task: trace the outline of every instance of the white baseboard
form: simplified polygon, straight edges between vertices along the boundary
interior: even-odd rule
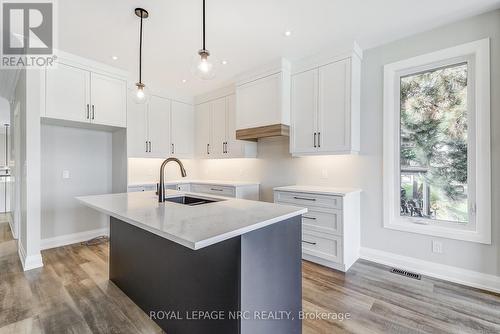
[[[18,239],[17,230],[14,225],[14,221],[13,212],[10,212],[8,215],[8,220],[10,228],[13,238],[17,240]]]
[[[42,250],[54,248],[82,242],[104,235],[109,236],[109,228],[102,228],[99,229],[81,232],[44,239],[41,240],[41,248]]]
[[[43,267],[43,263],[41,253],[35,255],[31,255],[27,256],[24,248],[21,242],[18,242],[18,252],[21,263],[24,271],[26,271],[38,268]]]
[[[385,265],[404,269],[428,276],[472,287],[500,293],[500,276],[486,274],[457,267],[441,264],[387,252],[369,248],[362,247],[360,251],[360,258]]]

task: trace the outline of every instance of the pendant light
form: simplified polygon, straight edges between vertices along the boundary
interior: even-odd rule
[[[140,29],[139,52],[139,82],[135,84],[136,86],[136,91],[134,95],[134,99],[136,103],[146,103],[149,96],[148,96],[145,84],[142,81],[142,55],[143,33],[143,20],[149,17],[148,11],[142,8],[136,8],[134,11],[136,16],[140,17]]]
[[[210,52],[206,48],[206,44],[205,21],[205,0],[203,0],[202,20],[202,49],[198,51],[199,58],[201,59],[197,60],[194,66],[193,71],[195,75],[204,80],[214,79],[215,73],[213,64],[209,62],[208,57],[210,56]]]

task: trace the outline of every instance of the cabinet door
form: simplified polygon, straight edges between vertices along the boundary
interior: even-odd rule
[[[226,97],[212,101],[212,139],[210,145],[210,158],[218,158],[223,157],[224,153],[224,144],[227,138],[226,129]]]
[[[171,138],[170,134],[171,124],[171,104],[170,100],[155,96],[152,96],[149,103],[148,118],[148,130],[150,145],[150,156],[157,158],[166,158],[172,155],[171,152]]]
[[[191,105],[175,101],[172,101],[171,121],[172,121],[171,131],[172,145],[172,151],[175,156],[188,157],[192,157],[194,152],[194,113],[193,106]]]
[[[92,106],[91,119],[92,123],[120,127],[126,127],[126,82],[122,80],[95,73],[91,73],[91,102]]]
[[[236,139],[236,102],[235,95],[231,95],[226,97],[227,100],[226,129],[227,136],[226,141],[227,143],[225,156],[232,158],[244,157],[245,153],[245,142]],[[252,143],[246,142],[251,145]]]
[[[147,145],[148,137],[147,104],[138,104],[134,102],[133,98],[129,95],[127,105],[127,149],[129,157],[148,157],[148,147]]]
[[[324,66],[319,69],[319,128],[320,137],[318,150],[326,152],[336,152],[349,151],[350,142],[349,144],[350,133],[350,58],[342,61],[337,62]]]
[[[307,153],[316,152],[315,135],[317,131],[318,87],[318,69],[311,70],[292,76],[291,129],[291,153]]]
[[[79,68],[59,63],[56,68],[50,69],[46,69],[46,105],[45,116],[58,119],[74,121],[89,122],[90,94],[90,72]]]
[[[195,118],[195,152],[197,157],[204,158],[209,158],[209,148],[211,133],[211,108],[212,106],[210,102],[196,105]]]

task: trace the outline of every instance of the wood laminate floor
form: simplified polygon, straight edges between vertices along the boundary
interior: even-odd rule
[[[303,309],[310,314],[329,314],[330,319],[318,320],[307,319],[303,323],[303,334],[320,333],[324,334],[339,333],[500,333],[500,296],[450,283],[425,277],[420,281],[404,278],[388,272],[389,268],[365,261],[358,261],[346,275],[308,262],[303,263]],[[108,243],[86,247],[79,244],[43,251],[44,268],[23,272],[17,253],[16,243],[12,238],[8,225],[0,220],[0,334],[11,333],[162,333],[161,329],[153,322],[107,278]],[[333,314],[349,316],[348,320],[334,320]]]

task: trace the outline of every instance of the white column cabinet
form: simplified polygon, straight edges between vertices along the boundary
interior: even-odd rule
[[[355,54],[350,57],[345,58],[294,74],[292,78],[291,105],[291,127],[290,150],[294,156],[306,155],[318,155],[351,154],[359,152],[359,120],[360,60]]]
[[[126,81],[117,77],[102,74],[64,63],[58,63],[55,68],[46,68],[45,73],[45,111],[41,116],[60,120],[82,122],[115,127],[126,127],[127,120],[126,115]]]
[[[236,140],[236,105],[235,94],[230,95],[197,105],[196,110],[196,127],[197,139],[196,137],[197,156],[201,158],[247,158],[256,157],[257,153],[257,144],[254,142]]]
[[[194,110],[192,105],[176,101],[172,101],[171,110],[171,152],[177,157],[192,157],[194,150],[194,129],[195,125],[194,114]]]

